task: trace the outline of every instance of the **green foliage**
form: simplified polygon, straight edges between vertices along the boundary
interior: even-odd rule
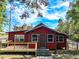
[[[0,6],[0,32],[4,31],[2,30],[2,26],[3,24],[6,25],[5,23],[7,23],[6,10],[6,0],[1,0],[0,3],[1,1]]]
[[[15,32],[17,30],[17,26],[15,25],[13,29]]]
[[[58,31],[62,32],[66,32],[66,23],[62,21],[64,20],[60,19],[59,19],[58,23],[59,22],[57,29]]]
[[[71,39],[78,42],[79,40],[79,4],[76,4],[73,6],[72,5],[73,9],[68,11],[67,13],[68,19],[67,17],[67,22],[59,22],[58,29],[57,27],[58,30],[63,32],[64,30],[65,33],[69,34],[70,39]],[[78,3],[78,1],[76,2]],[[69,33],[67,33],[67,32],[68,32]]]

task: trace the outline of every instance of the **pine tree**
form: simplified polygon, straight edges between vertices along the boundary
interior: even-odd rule
[[[68,27],[69,33],[71,38],[69,38],[77,42],[77,50],[78,48],[79,36],[79,1],[74,1],[77,3],[74,3],[70,6],[72,6],[72,9],[67,12],[69,18],[68,19],[68,25],[69,23]]]
[[[0,0],[0,32],[4,31],[2,29],[3,22],[5,21],[4,18],[6,18],[6,0]]]

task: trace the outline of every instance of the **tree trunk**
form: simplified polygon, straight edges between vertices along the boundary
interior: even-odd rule
[[[78,42],[76,42],[76,45],[78,51]]]

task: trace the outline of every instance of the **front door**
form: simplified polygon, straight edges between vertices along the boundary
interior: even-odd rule
[[[46,36],[45,34],[40,34],[38,42],[39,44],[38,48],[45,47],[46,47],[46,41],[47,43]]]

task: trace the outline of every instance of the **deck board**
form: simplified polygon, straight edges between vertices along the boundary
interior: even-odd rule
[[[0,52],[36,52],[36,50],[34,49],[28,49],[24,50],[0,50]]]
[[[5,48],[1,48],[0,51],[1,52],[36,52],[36,49],[34,48],[28,48],[25,46],[14,46],[16,47],[12,46],[9,46]]]

